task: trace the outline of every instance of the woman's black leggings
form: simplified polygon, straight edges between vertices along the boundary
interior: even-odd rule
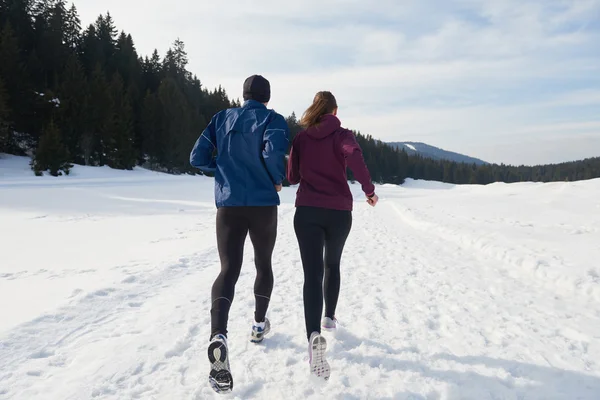
[[[323,309],[323,299],[325,302],[325,317],[334,318],[339,296],[340,284],[340,262],[345,243],[352,226],[352,215],[351,211],[346,211],[309,207],[298,207],[295,215],[294,226],[300,249],[304,272],[304,305],[306,328],[308,339],[313,332],[321,332],[321,320]]]
[[[277,206],[265,207],[224,207],[218,209],[216,225],[218,250],[221,262],[221,271],[212,288],[211,327],[211,338],[218,334],[227,335],[227,327],[230,308],[234,299],[235,287],[240,274],[243,261],[244,246],[248,233],[254,248],[254,257],[257,274],[254,289],[256,303],[255,314],[255,322],[264,322],[273,288],[272,254],[276,243],[278,212]]]

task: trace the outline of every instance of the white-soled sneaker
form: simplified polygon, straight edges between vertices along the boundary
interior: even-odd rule
[[[309,341],[309,360],[311,373],[319,378],[326,380],[329,380],[331,372],[329,363],[326,361],[327,340],[317,332],[313,332]]]
[[[264,339],[265,335],[269,333],[271,329],[270,321],[267,319],[264,320],[266,321],[262,323],[254,322],[253,324],[250,341],[253,343],[261,343]]]
[[[209,345],[208,352],[208,356],[211,367],[209,378],[209,383],[215,392],[224,394],[229,393],[233,390],[233,379],[231,374],[228,353],[227,340],[224,335],[219,334],[212,339]]]
[[[327,331],[335,331],[337,328],[337,320],[335,317],[332,319],[328,317],[324,317],[321,322],[322,328],[323,329]]]

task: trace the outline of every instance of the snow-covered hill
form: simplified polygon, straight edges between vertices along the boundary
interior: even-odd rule
[[[429,158],[437,160],[446,160],[461,163],[466,163],[479,165],[488,164],[485,161],[458,153],[445,150],[424,143],[416,142],[391,142],[390,145],[403,149],[410,155],[420,155],[426,158]]]
[[[279,234],[274,258],[275,288],[269,316],[274,331],[262,345],[249,344],[248,337],[253,311],[253,254],[249,243],[231,314],[230,331],[231,360],[236,387],[230,399],[391,399],[436,400],[599,399],[600,386],[600,180],[571,183],[459,186],[410,180],[403,186],[380,185],[381,204],[373,210],[362,201],[357,185],[353,228],[342,263],[342,289],[338,314],[342,328],[330,337],[329,356],[333,371],[328,384],[316,384],[309,379],[302,302],[302,268],[292,225],[294,188],[283,190]],[[25,159],[0,157],[0,399],[219,399],[207,385],[206,347],[209,334],[210,288],[220,269],[214,233],[215,221],[212,180],[203,177],[171,176],[140,170],[129,172],[75,166],[70,177],[32,177]]]

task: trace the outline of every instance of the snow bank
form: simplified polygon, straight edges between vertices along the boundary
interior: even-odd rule
[[[27,157],[22,157],[1,153],[0,154],[0,182],[5,182],[9,178],[13,178],[17,177],[20,178],[24,177],[33,176],[33,172],[29,164],[31,158]]]

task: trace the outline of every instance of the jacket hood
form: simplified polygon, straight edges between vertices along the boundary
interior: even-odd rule
[[[329,114],[322,117],[317,125],[311,127],[306,130],[307,135],[313,138],[318,139],[322,139],[330,135],[336,131],[341,127],[341,122],[335,115]]]

